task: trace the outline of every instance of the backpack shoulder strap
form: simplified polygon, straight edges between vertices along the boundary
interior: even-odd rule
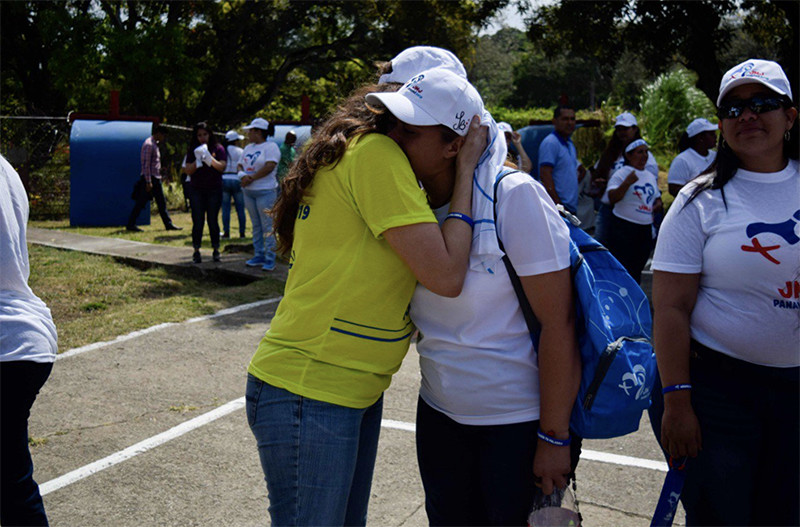
[[[495,226],[495,231],[500,249],[504,252],[502,260],[507,270],[511,282],[517,297],[524,318],[534,345],[538,346],[539,337],[541,332],[541,325],[536,317],[530,304],[526,296],[519,277],[514,268],[505,250],[497,228],[497,192],[499,184],[504,177],[519,171],[504,167],[497,176],[493,188],[493,206]]]

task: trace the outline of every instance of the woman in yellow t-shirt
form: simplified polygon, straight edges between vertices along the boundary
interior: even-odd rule
[[[290,256],[290,269],[284,297],[249,366],[246,397],[248,422],[255,436],[267,484],[272,525],[365,525],[382,411],[382,395],[406,353],[413,328],[406,312],[417,281],[441,295],[458,296],[466,273],[472,233],[471,210],[472,174],[486,145],[486,128],[479,125],[484,106],[477,91],[461,76],[440,68],[419,73],[391,96],[401,99],[403,109],[389,113],[369,93],[397,91],[397,85],[368,86],[356,91],[314,135],[282,183],[281,195],[273,212],[279,251]],[[445,173],[454,185],[448,221],[440,229],[417,179]],[[403,149],[389,136],[401,128],[404,136]]]

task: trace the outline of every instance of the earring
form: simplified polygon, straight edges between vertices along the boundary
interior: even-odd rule
[[[721,148],[728,148],[728,145],[725,139],[723,138],[721,138]]]
[[[790,135],[791,135],[789,130],[787,130],[786,132],[785,130],[784,138],[786,142],[790,141]]]

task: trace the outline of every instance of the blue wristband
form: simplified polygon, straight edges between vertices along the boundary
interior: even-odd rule
[[[445,220],[453,218],[461,220],[468,224],[472,229],[474,225],[474,222],[472,218],[465,214],[456,212],[451,212],[446,216]]]
[[[678,384],[667,386],[662,389],[662,394],[666,394],[674,391],[691,390],[693,385],[687,383],[685,384]]]
[[[563,440],[553,437],[545,433],[538,429],[537,434],[538,438],[546,442],[556,446],[570,446],[571,438],[569,437]]]

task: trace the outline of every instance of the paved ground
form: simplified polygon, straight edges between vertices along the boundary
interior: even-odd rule
[[[105,345],[86,347],[61,356],[32,411],[30,435],[42,444],[33,448],[37,482],[41,484],[51,524],[72,526],[141,525],[268,525],[266,492],[253,438],[244,419],[243,399],[246,366],[274,311],[277,302],[266,303],[140,333]],[[586,442],[578,473],[578,496],[587,526],[648,526],[664,475],[664,464],[645,418],[639,432],[615,440]],[[386,395],[383,427],[370,507],[369,525],[424,526],[426,522],[414,448],[413,422],[419,378],[416,353],[413,347]]]

